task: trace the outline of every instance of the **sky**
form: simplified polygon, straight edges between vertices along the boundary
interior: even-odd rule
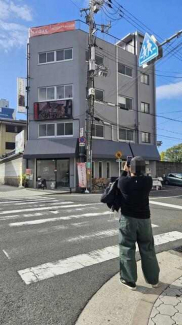
[[[37,26],[77,19],[85,20],[80,15],[79,9],[88,6],[88,0],[0,0],[0,97],[9,100],[11,108],[16,108],[16,91],[17,77],[26,77],[26,47],[28,31],[29,27]],[[159,147],[159,152],[182,142],[182,36],[171,42],[171,46],[164,47],[164,54],[162,59],[157,62],[156,67],[157,123],[157,140],[162,142],[162,146]],[[177,0],[173,1],[169,0],[111,0],[115,7],[119,4],[123,7],[122,12],[122,18],[117,14],[111,16],[118,19],[113,22],[109,33],[120,39],[129,33],[135,32],[137,29],[145,33],[153,34],[160,43],[182,29],[181,19],[182,5],[182,0]],[[96,16],[96,22],[101,23],[108,24],[109,20],[108,13],[106,9],[99,12]],[[102,33],[101,37],[108,41],[108,36]],[[17,114],[18,118],[24,119],[26,117],[22,114]],[[141,21],[144,25],[140,25]]]

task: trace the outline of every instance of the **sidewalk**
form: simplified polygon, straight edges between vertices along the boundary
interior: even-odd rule
[[[152,288],[144,280],[141,268],[141,262],[137,262],[138,272],[137,291],[132,291],[119,283],[119,276],[118,274],[105,284],[93,297],[89,302],[81,314],[76,323],[76,325],[148,325],[171,325],[175,324],[182,325],[182,254],[172,250],[171,251],[159,253],[157,255],[161,270],[160,275],[160,287],[156,289]]]
[[[71,193],[67,190],[60,191],[54,190],[45,190],[29,188],[24,188],[13,187],[5,185],[1,185],[0,188],[0,198],[12,199],[13,198],[27,198],[37,196],[53,195],[60,194]]]

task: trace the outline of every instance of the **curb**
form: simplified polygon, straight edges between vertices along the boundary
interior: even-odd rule
[[[118,274],[116,275],[100,288],[98,292],[93,296],[84,309],[77,320],[76,325],[101,325],[105,324],[114,325],[148,325],[153,306],[155,302],[163,291],[172,283],[182,275],[182,256],[181,254],[171,250],[171,251],[164,252],[157,254],[158,259],[161,271],[160,276],[161,286],[155,289],[146,283],[143,276],[139,260],[137,263],[138,271],[137,291],[132,291],[125,287],[119,284],[119,278]]]

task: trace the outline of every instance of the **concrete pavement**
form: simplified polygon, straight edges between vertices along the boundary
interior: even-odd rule
[[[160,285],[157,289],[151,288],[151,286],[146,283],[143,277],[140,260],[137,264],[138,268],[138,273],[137,290],[133,291],[121,285],[119,281],[119,273],[115,276],[104,285],[93,297],[89,302],[81,314],[76,323],[76,325],[101,325],[105,324],[116,325],[164,325],[182,324],[182,254],[172,250],[167,252],[162,252],[157,255],[161,271],[160,274]]]
[[[45,189],[45,190],[40,189],[26,188],[22,187],[22,188],[15,187],[4,185],[0,185],[0,198],[10,199],[15,198],[27,198],[35,196],[53,195],[69,193],[69,189],[61,190],[49,190]]]

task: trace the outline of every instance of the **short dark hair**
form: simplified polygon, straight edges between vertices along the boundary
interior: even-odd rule
[[[137,157],[132,158],[131,163],[131,172],[136,175],[139,176],[144,174],[145,172],[145,163],[144,159],[140,156],[135,156]]]

